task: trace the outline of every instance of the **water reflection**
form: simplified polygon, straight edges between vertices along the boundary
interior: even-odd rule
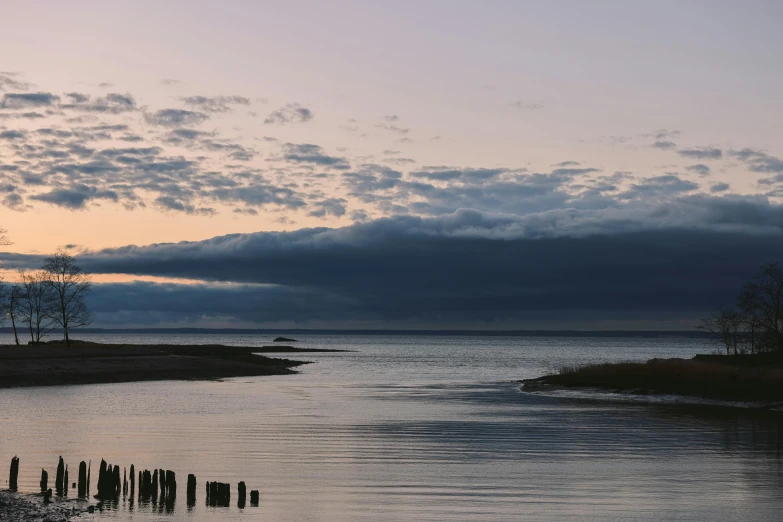
[[[127,520],[238,520],[257,519],[309,521],[378,520],[654,520],[774,520],[783,508],[781,444],[783,418],[780,414],[706,407],[601,403],[523,394],[512,380],[540,372],[554,361],[586,358],[601,351],[591,346],[508,344],[477,352],[475,340],[438,341],[432,344],[353,346],[361,351],[342,355],[312,355],[319,361],[300,376],[227,380],[223,382],[171,382],[69,387],[64,389],[0,390],[0,464],[21,455],[20,490],[34,491],[42,467],[50,469],[61,454],[70,462],[103,459],[139,470],[171,469],[180,477],[198,476],[193,502],[187,496],[183,479],[175,502],[129,495],[103,501],[96,518]],[[206,480],[231,484],[229,507],[208,506]],[[673,354],[682,346],[631,347],[627,353]],[[238,482],[245,481],[251,500],[239,508]],[[256,508],[251,491],[261,491]]]

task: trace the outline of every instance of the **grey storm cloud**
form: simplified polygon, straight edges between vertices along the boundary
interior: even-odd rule
[[[7,93],[3,95],[2,103],[0,101],[0,108],[5,109],[22,109],[53,106],[59,102],[60,97],[51,93],[43,92],[37,92],[35,93]]]
[[[717,148],[705,147],[700,148],[680,149],[676,152],[683,157],[697,159],[701,160],[718,159],[722,158],[722,150]]]
[[[145,118],[148,123],[161,126],[170,127],[189,126],[198,125],[209,119],[209,115],[199,112],[180,109],[173,109],[162,109],[150,114],[146,114]]]
[[[276,124],[281,125],[301,123],[309,121],[313,118],[313,114],[311,110],[297,103],[291,103],[270,113],[269,114],[264,121],[265,124]]]
[[[700,196],[685,196],[657,205],[623,207],[596,211],[567,209],[524,216],[496,214],[465,210],[434,218],[407,216],[386,218],[337,229],[322,228],[221,236],[204,241],[115,248],[79,256],[84,267],[95,273],[122,273],[196,279],[210,282],[196,287],[187,305],[247,320],[248,316],[228,303],[233,295],[241,300],[251,285],[266,285],[301,296],[298,300],[281,299],[290,321],[314,321],[319,317],[321,296],[329,296],[331,320],[368,319],[452,323],[468,318],[490,321],[516,319],[541,311],[570,318],[600,310],[608,315],[626,313],[640,319],[669,314],[695,318],[721,304],[731,304],[738,291],[760,265],[783,254],[779,225],[783,220],[783,207],[764,198]],[[168,290],[185,295],[186,287],[169,288],[150,285],[135,298],[128,292],[117,295],[113,310],[162,310],[153,297]],[[0,253],[8,269],[36,265],[39,257]],[[260,322],[272,320],[274,312],[264,305],[251,320]],[[222,282],[239,284],[237,293],[210,286]],[[269,296],[260,286],[257,296]]]
[[[247,106],[251,103],[249,98],[233,95],[235,96],[214,96],[210,97],[202,96],[193,96],[180,98],[184,103],[197,109],[204,112],[217,113],[226,113],[232,110],[231,105],[242,105]]]
[[[727,191],[730,189],[730,185],[726,183],[714,183],[710,188],[710,192],[713,193],[719,193]]]

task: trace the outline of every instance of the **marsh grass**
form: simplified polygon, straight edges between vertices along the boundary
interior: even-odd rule
[[[570,387],[587,387],[648,393],[678,394],[727,400],[750,401],[783,401],[783,369],[777,367],[767,368],[750,365],[745,361],[740,362],[723,356],[724,363],[716,362],[711,355],[707,361],[678,359],[654,359],[644,363],[630,362],[577,365],[567,365],[560,368],[557,373],[533,380],[536,384],[546,384]]]

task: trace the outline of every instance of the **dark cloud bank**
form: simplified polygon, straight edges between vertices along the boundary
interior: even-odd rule
[[[225,324],[289,324],[343,327],[365,323],[429,328],[494,327],[616,327],[639,324],[689,327],[699,316],[721,304],[731,304],[737,292],[762,263],[780,258],[783,253],[783,208],[762,198],[692,196],[654,207],[621,214],[558,211],[548,216],[497,215],[465,210],[435,218],[403,217],[386,218],[338,229],[317,228],[286,232],[225,235],[204,241],[103,250],[81,258],[86,267],[96,273],[124,273],[198,279],[205,283],[193,285],[139,283],[99,285],[91,301],[104,324],[201,324],[206,320]],[[36,263],[35,258],[6,255],[9,267]]]

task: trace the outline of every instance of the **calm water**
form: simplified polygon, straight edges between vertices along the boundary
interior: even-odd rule
[[[316,361],[294,376],[229,379],[223,382],[161,382],[0,390],[0,471],[3,485],[12,455],[21,457],[20,490],[36,491],[42,466],[53,476],[59,454],[70,464],[72,482],[79,461],[92,459],[94,472],[101,458],[126,466],[173,469],[177,474],[180,494],[173,509],[122,500],[94,519],[145,520],[288,520],[292,521],[395,520],[778,520],[783,508],[782,415],[699,407],[604,403],[524,394],[512,380],[537,376],[566,364],[690,355],[712,350],[700,341],[676,340],[541,338],[299,336],[299,346],[355,349],[355,353],[313,354],[298,357]],[[86,336],[90,340],[133,342],[204,342],[250,345],[269,344],[269,336]],[[206,480],[232,482],[233,508],[206,508],[203,485]],[[236,484],[240,479],[262,492],[259,508],[236,508]],[[187,508],[184,488],[188,472],[196,474],[199,482],[197,506]]]

